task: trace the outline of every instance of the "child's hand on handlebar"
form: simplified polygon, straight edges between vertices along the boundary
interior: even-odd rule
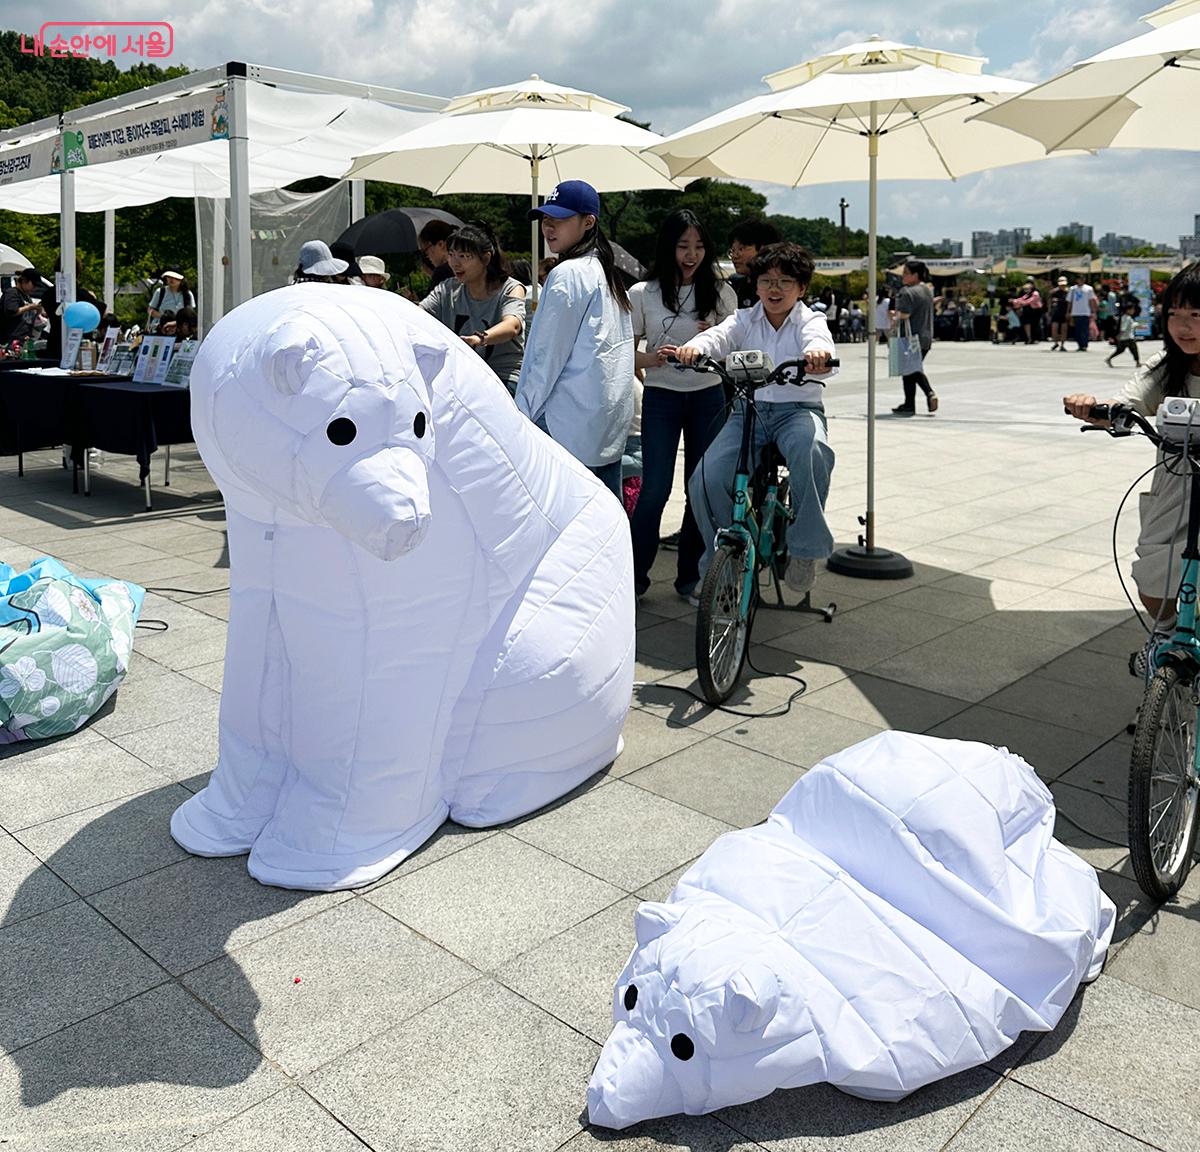
[[[805,374],[820,375],[830,371],[830,361],[834,358],[833,353],[826,350],[815,350],[804,353]]]
[[[1111,420],[1099,419],[1090,415],[1090,411],[1098,402],[1095,396],[1089,394],[1079,393],[1063,397],[1063,403],[1064,407],[1070,415],[1086,423],[1101,427],[1110,427]]]
[[[669,356],[673,356],[683,366],[690,367],[694,366],[703,354],[698,349],[685,346],[666,346],[661,350]]]

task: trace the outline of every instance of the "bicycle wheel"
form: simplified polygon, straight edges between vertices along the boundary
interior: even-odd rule
[[[704,698],[712,705],[722,704],[734,690],[740,676],[748,647],[754,609],[753,598],[748,612],[744,617],[741,612],[743,573],[743,552],[724,543],[716,551],[706,573],[700,592],[696,628],[696,662],[698,678]]]
[[[1195,770],[1196,706],[1193,702],[1193,671],[1183,672],[1174,664],[1158,669],[1146,690],[1137,722],[1130,771],[1128,810],[1128,834],[1132,864],[1140,888],[1155,901],[1167,900],[1179,890],[1189,873],[1197,833],[1198,783]]]

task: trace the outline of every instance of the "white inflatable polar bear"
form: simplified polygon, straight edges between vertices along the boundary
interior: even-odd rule
[[[823,1080],[861,1097],[893,1101],[932,1081],[981,1064],[1008,1047],[1022,1030],[1049,1031],[1063,1015],[1079,984],[1100,974],[1116,914],[1090,866],[1052,838],[1055,813],[1051,795],[1024,760],[986,745],[889,732],[855,745],[818,765],[797,782],[763,825],[723,835],[682,877],[666,903],[642,903],[636,915],[637,944],[614,990],[614,1025],[588,1086],[590,1122],[612,1129],[679,1112],[699,1114]]]
[[[224,494],[227,509],[231,594],[217,767],[208,786],[173,813],[171,832],[184,849],[203,855],[249,854],[248,871],[263,883],[305,889],[345,889],[375,880],[412,852],[449,816],[467,826],[485,826],[518,818],[568,791],[617,757],[633,679],[634,605],[628,523],[621,505],[588,471],[525,419],[481,359],[438,322],[393,294],[359,287],[301,284],[257,297],[226,316],[204,341],[191,375],[193,428],[204,462]]]

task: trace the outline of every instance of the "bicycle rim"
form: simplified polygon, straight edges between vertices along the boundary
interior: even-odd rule
[[[723,703],[733,691],[739,679],[746,655],[753,612],[753,600],[746,616],[741,613],[743,555],[728,545],[723,545],[716,550],[700,591],[696,630],[696,660],[698,680],[705,699],[712,705]]]
[[[1167,665],[1154,675],[1144,695],[1136,730],[1130,770],[1128,816],[1131,860],[1139,886],[1151,898],[1161,902],[1176,894],[1190,871],[1197,832],[1197,815],[1200,792],[1195,772],[1196,716],[1191,675],[1183,675],[1175,665]]]

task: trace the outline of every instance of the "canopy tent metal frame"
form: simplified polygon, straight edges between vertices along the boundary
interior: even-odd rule
[[[446,98],[382,86],[332,78],[251,63],[232,61],[213,67],[0,132],[0,156],[5,146],[40,142],[113,113],[154,105],[164,100],[222,86],[228,88],[231,129],[228,140],[230,216],[232,227],[233,306],[237,306],[252,296],[249,255],[251,239],[249,129],[246,104],[248,83],[256,83],[305,93],[352,97],[410,111],[439,112],[448,104]],[[74,300],[75,234],[75,169],[64,168],[59,174],[60,266],[68,275],[62,302]],[[111,304],[114,279],[113,258],[115,235],[113,209],[105,210],[105,299]],[[351,220],[364,215],[364,182],[351,181]]]

